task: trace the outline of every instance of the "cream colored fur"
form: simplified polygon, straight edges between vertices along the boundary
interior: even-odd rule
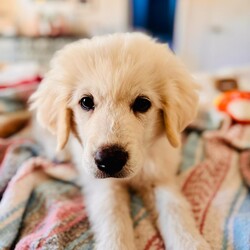
[[[36,110],[38,122],[56,136],[58,150],[62,150],[67,145],[77,166],[84,188],[86,205],[96,242],[96,250],[132,250],[136,248],[129,208],[129,196],[127,190],[130,186],[140,192],[157,223],[167,249],[174,250],[211,249],[199,233],[197,229],[188,204],[182,195],[176,183],[176,175],[179,158],[180,134],[185,127],[192,121],[196,113],[198,99],[196,93],[197,87],[192,78],[181,63],[165,44],[158,43],[149,37],[139,33],[127,33],[110,35],[81,40],[67,46],[56,54],[51,64],[51,68],[39,88],[32,96],[32,109]],[[98,171],[93,158],[94,153],[100,146],[114,143],[124,146],[129,153],[129,159],[124,169],[123,178],[115,178],[97,179]],[[147,96],[153,105],[145,114],[135,114],[131,110],[131,105],[137,96]],[[87,112],[80,107],[79,101],[83,96],[90,94],[94,97],[95,109]]]

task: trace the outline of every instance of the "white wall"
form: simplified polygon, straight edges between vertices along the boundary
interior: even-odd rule
[[[177,7],[176,24],[175,28],[174,47],[176,52],[192,71],[204,70],[218,70],[218,68],[244,65],[250,63],[250,0],[179,0]]]
[[[87,0],[86,3],[81,3],[76,0],[58,1],[45,1],[23,0],[10,0],[14,1],[16,6],[18,6],[17,17],[16,17],[18,29],[20,33],[29,36],[33,36],[39,34],[45,35],[49,34],[50,24],[51,20],[55,20],[55,24],[59,23],[62,24],[64,29],[68,30],[77,35],[89,35],[89,36],[106,33],[127,31],[129,28],[129,5],[130,1],[126,0]],[[7,2],[8,0],[0,0]],[[46,30],[47,26],[48,33]]]

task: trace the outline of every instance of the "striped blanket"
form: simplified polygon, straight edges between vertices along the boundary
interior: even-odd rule
[[[14,136],[0,139],[0,249],[15,249],[19,250],[34,249],[83,249],[93,249],[94,245],[93,237],[86,213],[84,201],[80,188],[77,184],[77,174],[73,166],[69,164],[57,164],[42,158],[42,149],[30,137],[28,126],[25,131],[16,132]],[[250,250],[250,196],[248,187],[250,183],[250,126],[236,124],[231,126],[227,126],[220,130],[206,131],[202,133],[193,131],[187,135],[183,149],[183,160],[180,166],[179,182],[184,193],[191,205],[197,226],[206,239],[211,245],[213,249],[224,250],[229,249]],[[141,199],[137,194],[131,193],[131,215],[133,219],[135,238],[138,249],[149,250],[164,249],[163,243],[157,230],[151,222],[150,217]]]

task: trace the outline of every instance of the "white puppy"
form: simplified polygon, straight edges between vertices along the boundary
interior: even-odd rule
[[[117,34],[81,40],[67,46],[56,54],[51,64],[51,69],[38,89],[32,96],[32,109],[36,109],[38,122],[57,137],[58,150],[63,149],[67,142],[70,134],[78,140],[69,146],[81,177],[84,188],[86,205],[89,217],[95,237],[96,249],[103,250],[131,250],[136,249],[131,218],[130,219],[128,186],[140,192],[152,214],[157,214],[157,223],[167,249],[179,250],[210,249],[207,243],[198,232],[188,204],[180,192],[176,182],[176,175],[179,158],[180,133],[194,119],[198,100],[196,92],[197,87],[189,74],[167,46],[156,42],[146,35],[136,33]]]

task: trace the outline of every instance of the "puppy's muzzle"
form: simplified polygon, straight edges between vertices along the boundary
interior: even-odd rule
[[[100,148],[94,155],[95,162],[99,170],[106,174],[110,176],[112,176],[120,172],[126,164],[129,156],[127,151],[124,150],[124,148],[118,145],[111,145]]]

